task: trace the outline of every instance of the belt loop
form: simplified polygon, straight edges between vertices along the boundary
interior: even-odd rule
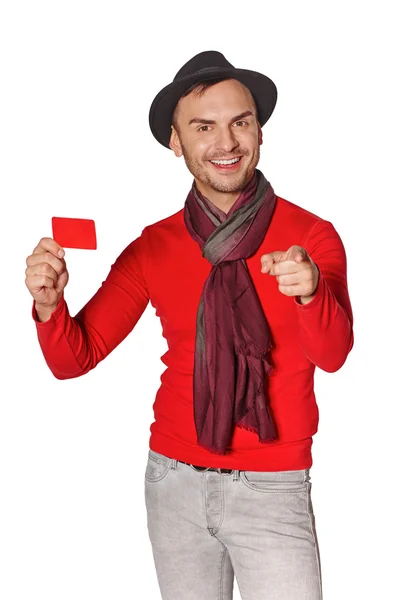
[[[177,469],[178,464],[178,460],[174,459],[170,459],[172,460],[171,469]]]
[[[238,481],[239,477],[239,470],[234,470],[233,477],[233,481]]]

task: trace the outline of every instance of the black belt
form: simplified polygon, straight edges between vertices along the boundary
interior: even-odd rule
[[[225,474],[231,474],[235,471],[231,469],[218,468],[208,467],[204,467],[195,465],[182,461],[177,461],[190,466],[195,470],[198,471],[214,471]]]

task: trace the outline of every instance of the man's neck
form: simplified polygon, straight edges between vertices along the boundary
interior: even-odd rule
[[[195,180],[196,186],[200,193],[204,196],[213,204],[218,208],[227,214],[239,196],[241,191],[229,193],[227,192],[220,192],[208,186],[197,180]]]

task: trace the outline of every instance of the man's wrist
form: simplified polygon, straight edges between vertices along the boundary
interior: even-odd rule
[[[320,272],[318,266],[314,263],[313,263],[317,270],[317,282],[313,291],[310,295],[304,296],[298,296],[299,303],[305,305],[303,304],[307,304],[312,301],[316,294],[318,286],[319,286],[320,278]]]
[[[57,305],[52,307],[46,306],[41,305],[35,302],[35,310],[37,317],[40,322],[44,322],[48,321],[51,317],[51,315],[55,310],[57,306]]]

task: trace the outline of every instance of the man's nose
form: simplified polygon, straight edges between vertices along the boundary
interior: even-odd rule
[[[223,150],[228,153],[235,149],[239,144],[235,137],[234,133],[231,127],[225,128],[220,128],[217,143],[217,147]]]

